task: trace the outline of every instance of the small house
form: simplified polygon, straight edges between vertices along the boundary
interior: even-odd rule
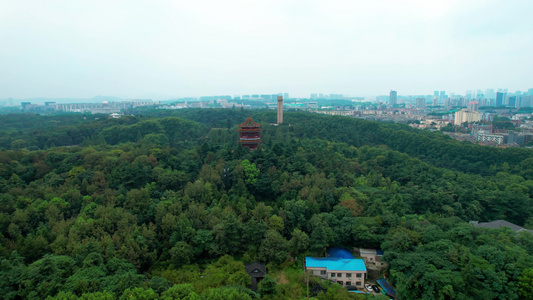
[[[388,266],[387,262],[383,261],[382,256],[383,258],[383,250],[377,249],[368,249],[358,248],[360,249],[356,249],[359,254],[359,255],[365,262],[366,266],[370,269],[374,270],[378,270],[386,268]]]
[[[253,262],[255,263],[247,264],[245,267],[247,273],[251,278],[251,289],[256,292],[257,292],[257,288],[260,281],[264,278],[267,273],[267,271],[266,266],[257,262]]]

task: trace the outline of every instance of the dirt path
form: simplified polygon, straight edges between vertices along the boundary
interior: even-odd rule
[[[280,284],[288,284],[289,282],[289,280],[288,280],[284,270],[282,270],[280,274]]]

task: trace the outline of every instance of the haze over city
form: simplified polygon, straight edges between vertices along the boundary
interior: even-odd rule
[[[1,1],[0,6],[0,98],[62,97],[81,98],[105,95],[127,98],[164,98],[225,94],[229,95],[288,91],[295,97],[308,97],[310,93],[322,92],[364,96],[388,94],[390,89],[398,90],[400,94],[431,94],[435,89],[464,94],[465,90],[507,88],[511,91],[530,89],[533,76],[533,19],[529,16],[533,10],[533,2],[488,0],[472,1],[402,1],[381,0],[377,1],[196,1],[92,1],[82,5],[76,2],[50,1]]]

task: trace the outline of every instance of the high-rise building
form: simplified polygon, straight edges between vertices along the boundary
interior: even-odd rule
[[[520,107],[531,107],[533,103],[533,95],[523,95],[519,97],[517,105]]]
[[[392,90],[390,92],[389,99],[389,103],[392,107],[393,106],[397,104],[397,91]]]
[[[508,98],[508,106],[513,107],[517,106],[516,105],[516,98],[518,97],[514,96],[512,96]]]
[[[487,89],[485,93],[486,98],[490,99],[494,99],[495,98],[494,89]]]
[[[478,102],[472,101],[467,104],[467,107],[468,111],[473,112],[477,112],[479,109],[479,104]]]
[[[496,104],[497,108],[498,106],[502,106],[503,105],[504,93],[502,92],[497,92],[496,95]]]
[[[446,91],[440,91],[440,95],[439,96],[440,100],[443,100],[447,98],[445,92]]]
[[[434,107],[438,105],[438,97],[434,96],[433,99],[433,105]]]
[[[465,94],[466,99],[472,99],[473,95],[472,96],[472,92],[471,90],[467,90]]]
[[[467,110],[467,109],[463,109],[461,110],[456,112],[455,115],[455,119],[454,124],[456,125],[460,125],[466,122],[470,123],[474,122],[478,122],[481,121],[481,115],[480,113],[475,111],[473,112]]]
[[[439,91],[434,91],[434,97],[439,97]]]
[[[529,88],[528,91],[528,95],[533,95],[533,88]]]
[[[317,99],[317,94],[316,93],[312,93],[311,95],[310,93],[310,99]]]
[[[416,98],[416,107],[421,108],[425,108],[425,103],[426,105],[425,98]]]
[[[289,93],[284,93],[283,96],[284,99],[289,100]]]

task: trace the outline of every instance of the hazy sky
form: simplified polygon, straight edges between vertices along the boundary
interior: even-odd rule
[[[128,98],[150,97],[156,99],[189,96],[288,92],[293,96],[307,96],[311,93],[340,93],[352,95],[383,95],[395,88],[399,94],[432,94],[433,90],[461,93],[468,89],[507,88],[511,91],[533,89],[533,0],[327,0],[323,1],[303,0],[255,0],[121,1],[45,1],[0,0],[0,98],[55,97],[87,98],[97,95],[110,95]]]

